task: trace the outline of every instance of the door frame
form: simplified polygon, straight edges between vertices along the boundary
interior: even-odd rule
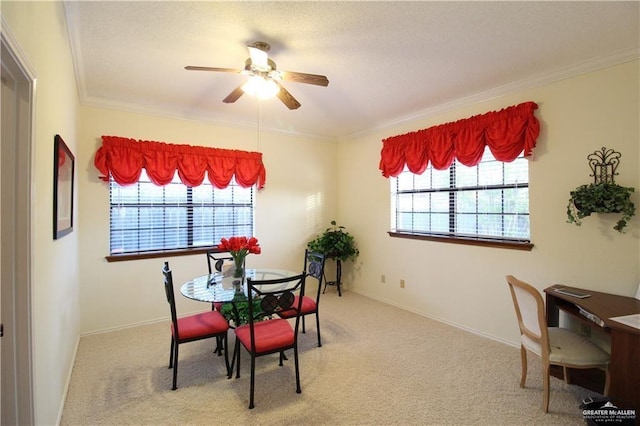
[[[12,143],[15,150],[15,182],[10,185],[15,193],[15,210],[21,213],[14,216],[15,240],[11,243],[15,248],[12,265],[14,279],[9,283],[2,282],[2,293],[5,293],[5,286],[10,285],[14,287],[7,293],[12,295],[12,300],[2,300],[2,305],[13,311],[9,313],[14,319],[12,327],[4,329],[4,336],[12,333],[12,349],[15,360],[5,367],[5,357],[1,357],[2,369],[11,368],[13,381],[8,388],[12,390],[10,395],[1,394],[3,418],[8,414],[20,424],[35,424],[32,344],[32,306],[31,302],[32,276],[32,262],[31,249],[33,245],[32,196],[33,145],[34,131],[36,75],[26,56],[13,36],[4,18],[0,16],[2,28],[1,37],[2,67],[11,70],[17,81],[15,110],[17,118],[6,124],[15,126],[9,133],[16,136],[9,141],[3,139],[3,143]],[[9,408],[9,413],[4,413],[5,408]],[[11,406],[5,407],[7,400]]]

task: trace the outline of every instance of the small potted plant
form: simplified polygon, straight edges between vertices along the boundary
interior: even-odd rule
[[[628,187],[624,187],[612,182],[601,182],[582,185],[570,192],[570,198],[567,207],[567,223],[574,223],[579,226],[581,225],[581,219],[589,216],[593,213],[618,213],[622,214],[622,218],[616,222],[614,229],[622,233],[628,222],[635,213],[635,205],[630,199],[630,195],[636,189]]]
[[[331,227],[326,229],[325,232],[319,235],[314,239],[307,243],[308,248],[312,251],[324,254],[328,256],[342,261],[355,260],[359,254],[354,237],[346,231],[344,226],[337,225],[336,220],[331,220]]]
[[[233,322],[235,327],[249,322],[249,309],[247,296],[242,293],[238,293],[234,298],[234,303],[224,303],[220,311],[227,321]],[[261,301],[258,299],[253,299],[253,312],[261,312]],[[261,321],[264,319],[264,315],[257,315],[256,320]]]

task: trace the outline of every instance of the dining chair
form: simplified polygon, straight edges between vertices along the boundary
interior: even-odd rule
[[[210,275],[216,272],[221,272],[225,261],[232,260],[234,259],[230,256],[220,256],[218,252],[214,252],[209,249],[206,253],[207,262],[208,270],[209,275]],[[212,302],[212,309],[219,311],[223,310],[222,309],[223,303],[217,302]]]
[[[249,315],[248,323],[235,327],[236,343],[234,352],[237,371],[236,378],[240,378],[240,344],[244,347],[251,356],[251,371],[249,409],[254,408],[255,372],[256,358],[270,354],[279,353],[279,365],[283,366],[284,350],[293,349],[295,370],[296,392],[301,394],[297,340],[302,302],[302,298],[298,298],[296,306],[294,292],[304,296],[306,272],[301,274],[283,278],[264,280],[254,280],[247,277],[247,299]],[[277,316],[278,311],[295,309],[295,325],[293,328],[289,321]],[[258,308],[254,307],[253,300],[260,300]]]
[[[225,261],[233,260],[232,256],[222,256],[217,252],[216,252],[210,250],[206,252],[208,270],[208,274],[213,274],[215,270],[215,272],[221,272]]]
[[[318,287],[314,298],[310,296],[303,296],[301,311],[302,321],[302,332],[306,334],[305,316],[315,314],[318,344],[318,348],[322,346],[321,340],[319,316],[319,306],[326,258],[324,254],[314,252],[305,249],[304,266],[304,270],[307,274],[307,277],[311,277],[317,280]],[[297,314],[294,309],[279,312],[278,315],[283,318],[292,318]],[[300,296],[295,295],[294,306],[296,305]]]
[[[184,317],[178,318],[176,310],[172,273],[168,262],[164,262],[164,266],[162,271],[164,276],[164,284],[167,301],[170,307],[171,315],[171,344],[169,364],[169,369],[173,368],[173,379],[172,390],[177,390],[178,357],[180,344],[211,338],[216,338],[218,355],[220,356],[220,342],[223,342],[225,363],[227,370],[227,376],[229,373],[229,365],[227,343],[227,333],[229,325],[225,318],[217,311],[209,311]]]
[[[506,276],[512,297],[520,331],[522,372],[520,387],[524,388],[527,374],[527,351],[541,357],[543,378],[543,401],[542,406],[544,413],[548,413],[550,378],[550,367],[553,365],[562,366],[565,383],[570,384],[567,368],[582,369],[598,368],[605,372],[604,396],[608,395],[610,378],[608,366],[611,357],[588,339],[566,328],[548,327],[545,314],[544,300],[538,290],[528,283],[519,280],[510,274]]]

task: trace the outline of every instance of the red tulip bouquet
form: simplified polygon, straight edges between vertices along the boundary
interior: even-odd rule
[[[235,268],[233,276],[236,278],[241,278],[244,274],[244,269],[245,259],[248,254],[261,254],[261,248],[256,237],[246,238],[248,237],[230,237],[229,239],[223,238],[217,248],[222,251],[229,252],[234,261]]]

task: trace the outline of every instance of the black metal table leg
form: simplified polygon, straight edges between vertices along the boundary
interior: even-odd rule
[[[228,376],[229,380],[233,374],[233,370],[235,366],[238,355],[237,353],[241,350],[236,343],[234,346],[231,362],[227,367]],[[240,324],[240,318],[236,302],[231,302],[232,306],[234,326],[233,328],[237,328]],[[228,346],[228,341],[227,344]]]

